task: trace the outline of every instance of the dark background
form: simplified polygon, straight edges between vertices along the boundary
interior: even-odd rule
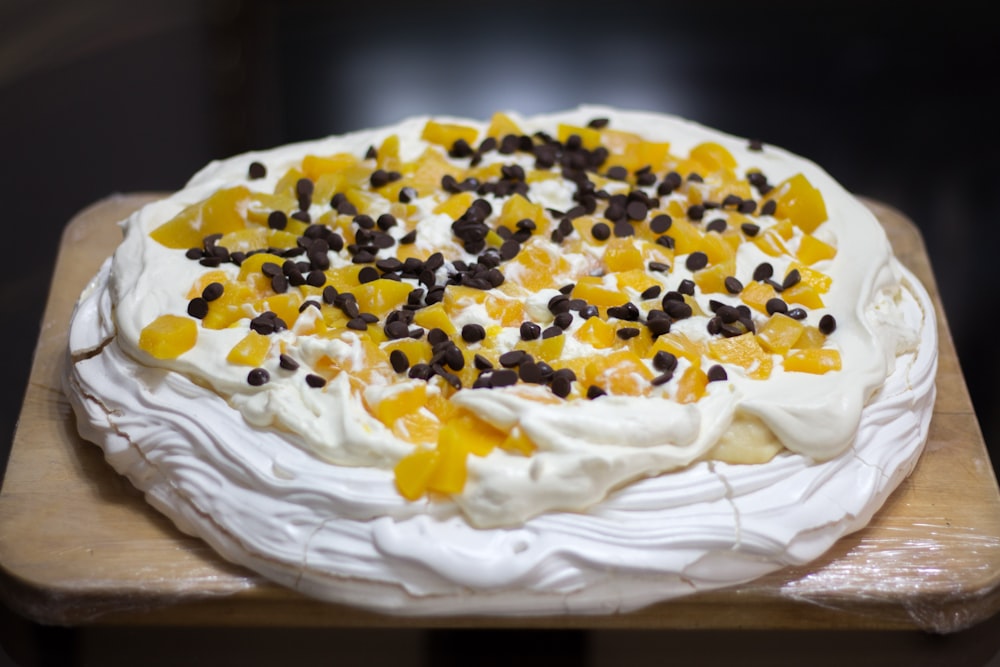
[[[239,152],[392,122],[411,114],[444,113],[484,118],[500,108],[535,114],[593,102],[678,114],[734,134],[756,137],[810,157],[852,191],[893,205],[917,224],[924,235],[964,372],[995,466],[1000,457],[995,316],[1000,209],[998,154],[1000,33],[982,3],[722,2],[499,2],[383,2],[346,3],[248,1],[0,0],[0,222],[6,246],[0,283],[4,388],[0,405],[0,469],[15,428],[62,228],[79,209],[116,192],[175,190],[205,162]]]

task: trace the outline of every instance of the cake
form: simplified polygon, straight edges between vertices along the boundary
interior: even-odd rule
[[[237,156],[206,165],[184,188],[123,220],[124,240],[81,295],[71,323],[66,387],[82,437],[102,447],[108,461],[183,531],[204,539],[225,558],[310,596],[387,613],[531,615],[622,612],[691,593],[744,583],[780,568],[814,561],[843,535],[862,528],[915,465],[926,438],[934,397],[937,345],[932,305],[923,287],[898,261],[873,214],[814,163],[785,151],[661,114],[588,106],[533,118],[498,112],[487,122],[436,116]]]

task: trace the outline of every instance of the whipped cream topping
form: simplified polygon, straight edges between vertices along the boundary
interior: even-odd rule
[[[163,312],[183,312],[187,298],[158,288],[170,275],[190,275],[193,263],[152,243],[147,233],[224,184],[244,183],[250,161],[265,161],[271,177],[246,183],[268,191],[280,173],[309,153],[359,152],[397,132],[404,152],[419,155],[421,118],[388,128],[247,155],[209,165],[179,194],[139,211],[127,224],[125,241],[82,297],[70,333],[72,364],[67,386],[83,436],[104,446],[110,461],[184,530],[204,537],[224,556],[318,597],[399,613],[546,613],[626,610],[693,591],[747,581],[786,564],[809,562],[845,533],[860,528],[913,466],[923,444],[934,395],[936,335],[930,301],[915,279],[894,261],[883,233],[869,212],[815,165],[775,148],[749,153],[745,141],[664,116],[586,107],[570,113],[518,121],[528,131],[607,116],[613,127],[638,130],[647,138],[670,141],[675,154],[707,140],[723,143],[743,166],[758,166],[774,181],[802,172],[823,193],[830,219],[819,230],[838,247],[837,255],[822,268],[835,279],[822,309],[808,316],[837,313],[836,345],[844,360],[843,370],[820,375],[776,371],[766,382],[732,373],[695,403],[613,396],[552,406],[497,389],[459,391],[452,399],[497,426],[522,428],[540,449],[530,458],[499,452],[469,459],[469,483],[451,501],[406,501],[395,490],[390,466],[414,446],[396,438],[364,409],[342,374],[320,392],[284,381],[250,388],[245,372],[219,363],[243,333],[224,329],[170,364],[151,359],[136,344],[143,326]],[[757,417],[789,450],[766,464],[746,466],[700,460],[733,424]],[[743,281],[762,259],[741,248],[736,275]],[[567,208],[567,193],[553,183],[546,206]],[[324,346],[323,354],[352,354],[350,343],[304,342]],[[429,237],[436,245],[450,238],[450,221]],[[687,277],[679,261],[670,281]]]

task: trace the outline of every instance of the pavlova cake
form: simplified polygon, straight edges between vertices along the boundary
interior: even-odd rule
[[[937,341],[930,297],[896,259],[874,215],[815,164],[774,147],[734,137],[670,116],[585,106],[571,111],[534,117],[498,112],[487,122],[435,117],[242,155],[205,166],[181,191],[145,207],[123,222],[124,240],[81,296],[72,321],[66,387],[83,437],[102,446],[109,462],[182,530],[205,539],[223,556],[310,596],[394,614],[515,614],[610,613],[744,581],[817,558],[843,535],[863,527],[914,465],[925,442],[934,396]]]

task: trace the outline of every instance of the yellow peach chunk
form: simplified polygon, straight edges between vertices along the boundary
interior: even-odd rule
[[[175,359],[195,346],[197,339],[197,326],[194,320],[188,317],[166,314],[158,317],[141,330],[138,347],[158,360]]]
[[[475,127],[454,123],[446,123],[433,120],[428,120],[421,133],[421,139],[450,149],[458,139],[462,139],[471,146],[475,145],[479,132]]]
[[[793,346],[805,329],[805,325],[799,321],[780,313],[775,313],[757,332],[758,341],[763,348],[770,352],[784,356]]]
[[[740,295],[741,300],[750,307],[763,314],[767,314],[766,303],[771,299],[776,297],[777,293],[773,286],[767,283],[753,281],[746,285]]]
[[[429,330],[430,329],[439,328],[449,335],[453,335],[457,333],[457,328],[450,318],[445,309],[444,304],[439,302],[425,308],[418,310],[414,316],[414,323],[419,326]]]
[[[684,371],[677,382],[676,400],[680,403],[687,404],[695,402],[704,396],[708,381],[707,374],[698,367],[692,365]]]
[[[588,150],[593,150],[597,148],[601,145],[602,139],[601,131],[590,127],[578,126],[561,123],[557,126],[557,137],[560,142],[565,144],[574,134],[581,139],[582,146]]]
[[[796,252],[796,258],[805,265],[809,266],[823,260],[832,259],[836,254],[836,248],[833,246],[809,234],[806,234],[801,238],[798,250]]]
[[[508,135],[521,136],[523,133],[521,129],[509,115],[499,111],[494,113],[488,126],[486,132],[486,136],[499,140]]]
[[[603,261],[608,271],[616,273],[635,269],[642,270],[644,266],[642,253],[630,237],[615,237],[606,244]]]
[[[623,349],[615,352],[597,357],[587,365],[585,372],[587,384],[599,387],[610,394],[635,396],[646,395],[650,392],[653,375],[649,368],[645,365],[640,357],[630,350]]]
[[[611,347],[617,342],[616,328],[604,320],[598,317],[591,317],[586,320],[577,330],[573,335],[579,340],[592,346],[597,349],[606,349]]]
[[[249,203],[250,193],[246,187],[238,186],[219,190],[203,201],[187,207],[174,217],[151,232],[150,237],[162,245],[174,249],[184,249],[203,246],[204,237],[215,234],[222,234],[246,228],[245,214]]]
[[[363,284],[350,290],[355,296],[361,312],[371,313],[382,319],[386,314],[404,304],[413,288],[410,284],[401,281],[379,278],[373,281]]]
[[[251,331],[231,349],[226,358],[228,362],[239,365],[256,367],[261,365],[266,358],[270,348],[270,338],[253,331]]]
[[[415,501],[426,493],[428,482],[436,466],[439,457],[438,450],[420,447],[401,459],[394,468],[394,474],[396,486],[402,496],[408,500]]]
[[[374,414],[377,419],[390,428],[405,415],[416,412],[426,405],[427,399],[427,383],[422,381],[414,381],[401,388],[396,390],[378,402],[374,407]]]
[[[764,197],[764,201],[774,200],[776,204],[775,216],[779,218],[786,218],[805,232],[811,234],[828,216],[821,192],[813,186],[803,174],[799,173],[778,184]]]
[[[746,371],[748,376],[754,379],[766,379],[770,376],[773,366],[773,361],[770,354],[764,351],[753,334],[749,332],[741,335],[727,338],[714,338],[708,344],[708,352],[711,357],[724,363],[742,367]]]
[[[816,309],[824,307],[824,303],[818,292],[810,285],[800,281],[799,283],[782,291],[782,297],[787,303],[801,305],[807,308]]]
[[[802,372],[816,374],[824,374],[828,372],[841,370],[841,357],[838,350],[827,348],[809,349],[794,350],[786,356],[783,362],[784,370],[792,372]]]

